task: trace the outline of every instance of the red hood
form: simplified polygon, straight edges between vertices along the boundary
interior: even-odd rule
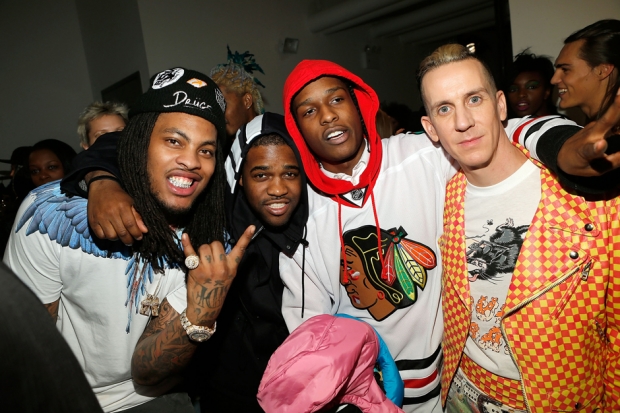
[[[366,196],[370,194],[380,170],[382,155],[382,148],[379,135],[376,130],[376,117],[379,107],[379,100],[374,90],[365,83],[357,76],[337,64],[322,60],[304,60],[296,66],[285,82],[283,96],[286,127],[299,149],[306,174],[312,185],[322,192],[331,195],[346,194],[354,189],[367,187]],[[298,128],[291,111],[291,104],[294,97],[300,90],[313,80],[326,76],[331,76],[345,79],[353,83],[355,93],[364,122],[370,136],[366,137],[370,144],[370,160],[357,185],[353,186],[350,182],[327,177],[320,169],[319,163],[309,149]]]

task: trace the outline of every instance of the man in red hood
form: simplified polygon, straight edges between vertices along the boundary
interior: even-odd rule
[[[307,318],[319,314],[346,313],[370,323],[385,340],[405,382],[404,411],[409,412],[441,412],[439,375],[442,362],[441,262],[438,243],[442,230],[442,216],[446,184],[456,171],[455,162],[449,155],[424,136],[400,135],[381,141],[374,125],[379,103],[376,93],[358,77],[336,64],[326,61],[302,61],[289,76],[284,87],[285,121],[290,134],[298,147],[311,188],[309,195],[310,214],[307,225],[307,247],[300,246],[292,256],[281,254],[280,269],[285,288],[283,298],[283,315],[291,332]],[[573,122],[557,117],[514,119],[506,127],[507,135],[527,147],[540,157],[556,150],[555,143],[564,141],[580,130]]]

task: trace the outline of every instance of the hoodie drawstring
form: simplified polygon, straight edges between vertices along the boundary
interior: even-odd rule
[[[376,209],[376,205],[374,195],[374,191],[371,191],[370,195],[373,211],[377,233],[378,249],[378,254],[380,259],[382,271],[385,267],[384,262],[384,258],[382,250],[381,237],[381,230],[379,224],[378,215]]]
[[[302,299],[301,318],[304,318],[305,300],[305,255],[306,249],[310,243],[306,240],[307,230],[307,225],[304,225],[304,232],[301,240],[299,241],[302,246],[302,274],[301,272],[302,278]]]

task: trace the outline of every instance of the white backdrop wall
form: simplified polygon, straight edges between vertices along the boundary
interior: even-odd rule
[[[15,147],[29,145],[46,138],[55,138],[70,143],[77,151],[78,145],[76,123],[79,112],[93,98],[88,74],[85,54],[74,0],[34,1],[18,1],[0,0],[0,116],[0,159],[8,159]],[[10,169],[8,165],[0,163],[0,170]]]
[[[310,1],[268,0],[237,0],[217,3],[198,0],[180,0],[173,3],[165,0],[138,0],[150,74],[175,65],[190,67],[207,73],[214,65],[226,62],[226,45],[230,46],[231,50],[242,52],[249,50],[266,73],[256,75],[267,88],[261,90],[267,101],[266,109],[282,113],[282,92],[284,81],[294,66],[303,59],[327,59],[337,62],[359,75],[377,90],[382,100],[409,103],[411,94],[415,87],[413,64],[406,47],[394,39],[371,43],[367,39],[365,29],[361,28],[331,35],[313,34],[309,30],[305,21]],[[362,51],[367,44],[381,46],[381,71],[362,68]],[[279,50],[281,42],[287,37],[299,39],[298,54],[282,54]]]
[[[534,54],[549,55],[553,60],[557,57],[563,45],[563,40],[575,31],[602,19],[620,19],[620,0],[509,0],[513,50],[515,55],[529,46]]]
[[[409,104],[415,109],[415,64],[410,47],[401,45],[396,38],[370,42],[363,27],[334,35],[312,34],[305,21],[313,0],[233,0],[218,2],[203,0],[112,0],[104,2],[97,0],[69,0],[14,2],[0,0],[0,35],[2,39],[0,69],[0,159],[8,158],[14,148],[52,137],[66,141],[77,149],[76,121],[81,110],[92,101],[100,98],[100,90],[140,69],[144,88],[149,77],[167,67],[179,65],[207,72],[216,64],[226,62],[226,45],[241,52],[249,49],[266,73],[256,75],[267,87],[263,91],[267,101],[266,109],[282,113],[281,94],[286,76],[298,62],[305,58],[333,60],[358,74],[376,89],[381,99]],[[362,52],[366,45],[379,46],[381,70],[362,69]],[[278,47],[285,37],[299,38],[298,54],[281,54]]]

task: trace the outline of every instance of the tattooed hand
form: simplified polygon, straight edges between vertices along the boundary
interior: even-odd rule
[[[159,316],[150,321],[140,339],[132,356],[132,377],[135,383],[146,386],[160,385],[171,386],[176,384],[175,377],[179,376],[195,352],[197,344],[190,340],[181,324],[179,313],[164,299],[161,304]],[[186,256],[195,255],[200,256],[200,264],[196,269],[189,271],[187,283],[187,317],[192,324],[213,327],[236,272],[241,258],[255,231],[255,226],[249,226],[233,249],[227,256],[220,242],[202,245],[196,254],[186,233],[182,237],[182,244]]]
[[[200,263],[197,268],[189,271],[187,282],[187,309],[186,314],[189,321],[195,325],[213,327],[235,275],[241,258],[255,231],[255,226],[249,226],[230,253],[226,255],[223,245],[219,242],[202,245],[195,253],[187,234],[183,234],[182,241],[185,256],[196,255],[200,257]]]

